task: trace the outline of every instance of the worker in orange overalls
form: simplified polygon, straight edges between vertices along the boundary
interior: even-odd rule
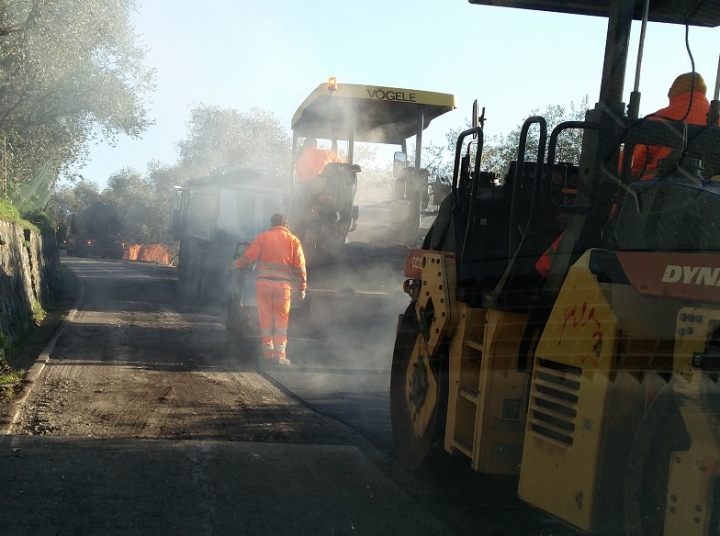
[[[706,96],[707,86],[702,76],[697,73],[685,73],[676,78],[668,91],[669,105],[647,116],[646,119],[657,121],[682,121],[689,124],[706,125],[710,106],[709,102]],[[634,148],[631,177],[636,180],[649,180],[655,178],[659,161],[669,156],[674,150],[668,147],[643,145],[639,145]],[[562,233],[536,263],[535,268],[543,277],[547,277],[552,265],[552,260],[564,235]]]
[[[707,86],[702,76],[697,73],[686,73],[677,77],[668,91],[669,105],[649,115],[645,119],[659,121],[683,121],[688,124],[701,125],[707,124],[710,105],[706,96]],[[632,174],[633,179],[646,180],[654,178],[659,161],[669,156],[673,150],[667,147],[642,145],[637,145],[633,153]]]
[[[271,229],[258,235],[242,257],[233,262],[232,268],[243,268],[256,263],[257,270],[256,291],[261,335],[262,357],[266,359],[277,359],[279,365],[291,365],[290,361],[286,356],[287,332],[293,285],[297,286],[300,301],[306,297],[307,279],[304,254],[299,239],[288,230],[288,220],[284,214],[274,214],[271,219]]]
[[[317,175],[322,172],[329,163],[344,163],[343,159],[331,150],[318,148],[316,138],[306,138],[303,143],[302,151],[295,164],[296,176],[299,182],[303,184],[307,184]]]

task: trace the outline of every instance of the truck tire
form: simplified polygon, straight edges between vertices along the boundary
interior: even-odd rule
[[[189,258],[185,258],[180,261],[178,269],[177,294],[181,302],[191,302],[193,299],[193,293],[191,267]]]

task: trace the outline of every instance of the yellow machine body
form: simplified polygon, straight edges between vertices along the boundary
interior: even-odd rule
[[[720,473],[719,421],[710,404],[710,396],[718,393],[717,381],[693,364],[720,325],[720,307],[689,307],[682,300],[639,292],[632,285],[598,281],[589,264],[594,251],[588,251],[571,267],[544,329],[535,331],[532,357],[520,356],[521,339],[527,334],[528,315],[469,306],[456,300],[453,290],[454,259],[435,252],[422,252],[426,262],[419,270],[421,284],[416,308],[421,315],[430,300],[439,305],[428,327],[428,344],[419,337],[412,360],[424,360],[435,354],[444,339],[448,345],[447,405],[443,446],[446,451],[466,455],[477,473],[519,475],[519,498],[585,531],[621,529],[633,478],[642,494],[641,475],[652,452],[652,438],[676,434],[690,441],[688,450],[654,452],[656,482],[667,483],[659,498],[665,505],[665,535],[710,534],[714,484]],[[657,399],[675,399],[675,426],[663,430],[666,415],[656,416],[653,426],[647,425]],[[431,399],[417,415],[416,434],[421,436],[437,400]]]

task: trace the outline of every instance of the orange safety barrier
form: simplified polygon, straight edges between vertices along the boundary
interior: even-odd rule
[[[127,245],[122,257],[125,260],[151,262],[171,266],[170,255],[166,247],[161,244],[140,244],[136,245]]]

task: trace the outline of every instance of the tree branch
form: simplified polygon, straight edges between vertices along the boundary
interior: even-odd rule
[[[20,25],[15,25],[4,28],[0,28],[0,38],[15,33],[21,33],[30,29],[35,23],[40,11],[40,6],[45,2],[42,0],[36,0],[33,5],[24,23]]]
[[[20,33],[24,31],[26,27],[17,25],[5,28],[0,28],[0,36],[7,36],[13,33]]]

